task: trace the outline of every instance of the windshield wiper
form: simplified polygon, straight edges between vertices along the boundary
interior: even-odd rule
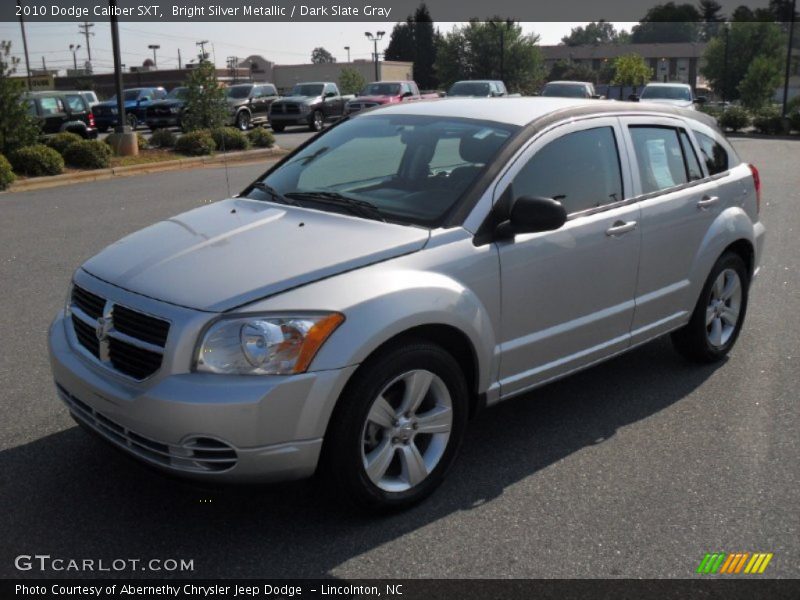
[[[309,191],[305,192],[292,192],[285,194],[289,198],[307,199],[313,201],[342,207],[346,208],[352,212],[366,218],[383,221],[385,222],[386,218],[380,209],[370,202],[346,196],[337,192],[323,191]]]
[[[296,205],[295,201],[280,193],[276,189],[261,181],[258,181],[252,184],[252,187],[269,195],[273,201],[283,204],[292,205]]]

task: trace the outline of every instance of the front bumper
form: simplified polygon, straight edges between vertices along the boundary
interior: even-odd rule
[[[73,347],[72,326],[62,310],[51,326],[49,334],[50,362],[58,393],[75,419],[111,443],[148,464],[178,475],[220,481],[259,482],[298,479],[312,475],[317,466],[325,430],[336,400],[355,367],[290,376],[225,376],[197,373],[168,374],[149,384],[122,381],[102,365],[94,364]]]

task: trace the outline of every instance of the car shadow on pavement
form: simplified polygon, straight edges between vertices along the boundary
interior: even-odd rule
[[[93,573],[19,572],[12,566],[16,555],[43,553],[66,558],[159,558],[194,559],[193,573],[121,573],[117,576],[232,577],[329,577],[332,570],[351,559],[459,511],[468,511],[502,495],[507,488],[580,450],[612,438],[620,428],[652,416],[687,397],[719,367],[690,365],[673,352],[667,339],[662,339],[594,368],[486,410],[471,424],[460,456],[441,489],[421,505],[398,515],[371,516],[345,510],[332,503],[311,481],[278,485],[207,487],[167,476],[145,467],[75,427],[0,453],[0,530],[3,536],[0,577],[89,576]],[[363,572],[361,577],[374,577],[380,573]]]

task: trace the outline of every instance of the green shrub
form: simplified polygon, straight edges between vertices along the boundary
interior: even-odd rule
[[[175,146],[177,136],[171,131],[167,129],[158,129],[151,134],[150,141],[151,147],[164,148],[171,148]]]
[[[22,147],[14,151],[9,158],[15,172],[19,174],[23,174],[32,177],[54,175],[62,173],[65,161],[57,151],[43,144],[34,144],[36,145]]]
[[[246,150],[250,145],[250,141],[245,133],[237,129],[230,127],[212,128],[209,132],[214,140],[217,150],[225,152],[229,151]]]
[[[215,141],[209,132],[205,130],[199,130],[187,133],[178,138],[175,144],[176,151],[184,155],[195,156],[210,155],[216,148]]]
[[[247,136],[251,144],[256,147],[269,148],[273,146],[275,142],[274,134],[266,129],[261,127],[258,127],[248,132]]]
[[[75,142],[80,142],[83,138],[77,134],[70,132],[61,132],[47,138],[45,144],[56,151],[63,156],[66,149]]]
[[[756,111],[753,116],[753,125],[759,133],[772,135],[783,132],[783,127],[781,115],[781,111],[777,108],[773,106],[769,106]]]
[[[800,133],[800,108],[789,115],[791,129],[799,133]]]
[[[137,133],[137,138],[138,148],[141,149],[145,149],[149,147],[150,147],[150,143],[147,138],[146,139],[142,133]]]
[[[14,182],[16,178],[11,165],[4,155],[0,154],[0,190],[4,190],[8,188],[10,184]]]
[[[725,110],[718,118],[719,125],[724,129],[736,132],[746,128],[750,123],[750,116],[744,108],[736,106],[732,106]]]
[[[95,169],[108,168],[113,152],[109,145],[95,140],[84,140],[68,147],[64,157],[67,164],[72,167],[84,169]]]
[[[716,106],[710,106],[705,104],[699,106],[699,110],[704,113],[719,119],[722,115],[724,111],[720,107]]]

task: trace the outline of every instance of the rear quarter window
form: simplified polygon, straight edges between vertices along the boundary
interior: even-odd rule
[[[701,132],[695,130],[695,136],[700,147],[702,157],[708,169],[710,176],[727,171],[730,167],[731,160],[728,153],[721,143],[713,138]]]

